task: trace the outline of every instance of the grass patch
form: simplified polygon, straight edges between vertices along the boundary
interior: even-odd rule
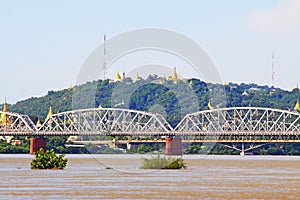
[[[183,169],[187,168],[187,167],[183,159],[179,158],[175,158],[167,157],[169,158],[163,157],[162,158],[159,154],[157,157],[149,158],[151,159],[144,158],[142,159],[142,163],[143,165],[139,168],[144,169],[180,169],[184,168]]]

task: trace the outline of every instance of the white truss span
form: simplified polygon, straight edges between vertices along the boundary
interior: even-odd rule
[[[295,112],[287,111],[276,109],[253,107],[234,107],[232,108],[226,108],[201,111],[195,113],[189,114],[183,118],[181,122],[176,126],[175,131],[176,135],[184,135],[197,136],[201,139],[208,141],[271,141],[269,140],[295,141],[300,139],[300,114]]]
[[[157,136],[185,136],[189,139],[206,142],[300,142],[300,113],[275,109],[251,107],[234,107],[232,108],[226,108],[201,111],[186,115],[177,126],[173,129],[165,119],[161,115],[140,111],[126,109],[110,108],[99,108],[76,110],[52,115],[45,121],[41,127],[37,128],[27,115],[23,115],[9,112],[0,112],[0,136],[19,135],[104,135],[144,136],[142,135]]]
[[[27,115],[17,114],[19,113],[6,112],[0,111],[0,135],[4,136],[17,135],[28,135],[35,134],[36,130],[37,131],[36,127],[29,117]]]
[[[113,108],[95,108],[91,109],[85,109],[66,112],[52,115],[49,119],[48,118],[36,134],[45,135],[60,135],[63,133],[66,135],[132,135],[167,135],[172,132],[172,128],[166,120],[160,115],[141,111]]]

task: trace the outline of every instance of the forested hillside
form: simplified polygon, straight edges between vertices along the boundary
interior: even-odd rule
[[[109,80],[102,81],[102,80],[90,82],[70,89],[66,89],[58,91],[49,91],[45,96],[39,97],[33,97],[8,106],[9,111],[28,114],[35,122],[39,116],[43,122],[46,116],[50,105],[52,105],[54,113],[75,109],[97,107],[101,105],[103,107],[118,107],[155,112],[163,114],[170,123],[175,126],[185,114],[202,110],[208,109],[208,101],[212,100],[211,104],[213,108],[222,107],[231,107],[250,106],[276,108],[286,110],[293,110],[296,102],[300,97],[300,93],[298,88],[288,91],[277,88],[271,88],[267,86],[260,86],[256,84],[238,84],[230,83],[225,85],[206,83],[198,79],[180,80],[176,82],[171,81],[160,78],[155,75],[151,75],[145,80],[141,79],[137,81],[132,81],[129,77],[120,82],[109,82]]]

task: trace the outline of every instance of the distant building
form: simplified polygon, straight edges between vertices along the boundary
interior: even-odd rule
[[[177,82],[179,79],[177,75],[176,68],[175,66],[172,74],[173,75],[169,77],[169,81],[170,80],[174,82]]]
[[[119,72],[120,71],[118,71],[114,78],[114,82],[117,82],[122,80],[120,75]]]
[[[11,144],[14,146],[16,146],[21,144],[24,142],[21,140],[11,140]]]

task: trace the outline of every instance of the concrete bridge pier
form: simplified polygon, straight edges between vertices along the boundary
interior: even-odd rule
[[[180,138],[175,138],[169,137],[167,138],[166,139],[166,145],[165,154],[168,155],[182,155],[182,139]]]
[[[46,139],[42,137],[38,137],[40,138],[30,138],[30,154],[35,154],[33,153],[39,151],[40,148],[44,148],[42,149],[46,150]]]

